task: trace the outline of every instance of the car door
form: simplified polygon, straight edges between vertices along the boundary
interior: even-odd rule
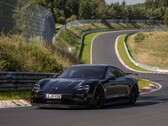
[[[110,76],[114,76],[114,78],[113,79],[109,79],[106,84],[106,95],[108,99],[123,97],[124,97],[128,95],[129,87],[127,82],[125,78],[125,73],[120,70],[120,69],[113,67],[112,67],[108,69],[106,73],[106,79],[110,78],[108,77]]]
[[[112,68],[114,69],[114,74],[116,77],[117,83],[118,81],[116,89],[118,97],[119,96],[120,97],[124,97],[129,95],[129,87],[130,89],[129,84],[126,78],[126,75],[123,71],[116,67]]]
[[[106,96],[109,100],[110,99],[114,98],[119,97],[117,91],[117,86],[119,83],[117,80],[116,76],[114,74],[114,70],[110,68],[108,68],[108,70],[106,72],[105,78],[107,79],[106,86]],[[113,75],[114,78],[109,79],[111,75],[111,78]]]

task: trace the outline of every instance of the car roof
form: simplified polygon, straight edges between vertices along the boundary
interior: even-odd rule
[[[114,67],[114,66],[107,64],[76,64],[78,65],[73,65],[70,67],[83,66],[96,66],[109,67]]]

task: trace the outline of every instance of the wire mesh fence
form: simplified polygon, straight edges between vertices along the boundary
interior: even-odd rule
[[[30,4],[30,6],[25,10],[26,16],[26,41],[39,40],[37,41],[43,42],[49,44],[51,44],[52,40],[56,30],[55,26],[55,22],[54,17],[50,11],[45,8],[35,4]]]
[[[16,27],[15,28],[16,24],[16,19],[14,17],[16,16],[16,12],[18,7],[18,1],[14,0],[16,1],[10,0],[1,0],[0,3],[0,32],[6,33],[11,32],[13,32]]]
[[[82,32],[86,32],[82,30],[82,27],[81,29],[82,24],[90,24],[94,23],[92,24],[97,23],[106,24],[108,25],[114,23],[130,23],[134,24],[134,23],[136,24],[141,23],[148,24],[152,24],[153,26],[149,28],[153,30],[154,29],[165,29],[165,27],[158,27],[154,25],[162,24],[165,22],[162,20],[133,20],[129,19],[131,20],[123,19],[91,19],[89,20],[75,20],[67,23],[61,27],[55,36],[56,39],[60,34],[63,31],[71,27],[76,28],[80,31]]]
[[[30,0],[0,0],[0,32],[4,34],[17,34],[22,35],[24,36],[26,41],[29,42],[33,41],[37,41],[49,44],[53,43],[52,42],[53,37],[56,31],[55,26],[55,21],[53,15],[49,10],[45,8],[35,4],[30,4],[28,1]]]

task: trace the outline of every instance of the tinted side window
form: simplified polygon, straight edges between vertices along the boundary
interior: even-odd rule
[[[114,68],[114,73],[116,77],[122,77],[126,75],[123,71],[117,68]]]
[[[109,78],[111,75],[114,76],[115,76],[113,71],[115,71],[113,69],[109,68],[106,72],[105,78]]]

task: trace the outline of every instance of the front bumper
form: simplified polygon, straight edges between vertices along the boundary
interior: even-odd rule
[[[86,105],[70,105],[66,104],[68,105],[62,104],[51,104],[37,103],[32,103],[32,106],[42,108],[86,108],[90,106]]]
[[[63,94],[61,99],[46,99],[44,96],[44,94],[40,95],[36,96],[38,95],[32,95],[31,100],[32,107],[33,106],[35,106],[43,108],[68,108],[66,107],[74,108],[79,107],[81,108],[91,105],[92,101],[93,101],[92,98],[93,100],[92,94],[88,94],[84,93],[85,94],[79,94],[71,95]]]

